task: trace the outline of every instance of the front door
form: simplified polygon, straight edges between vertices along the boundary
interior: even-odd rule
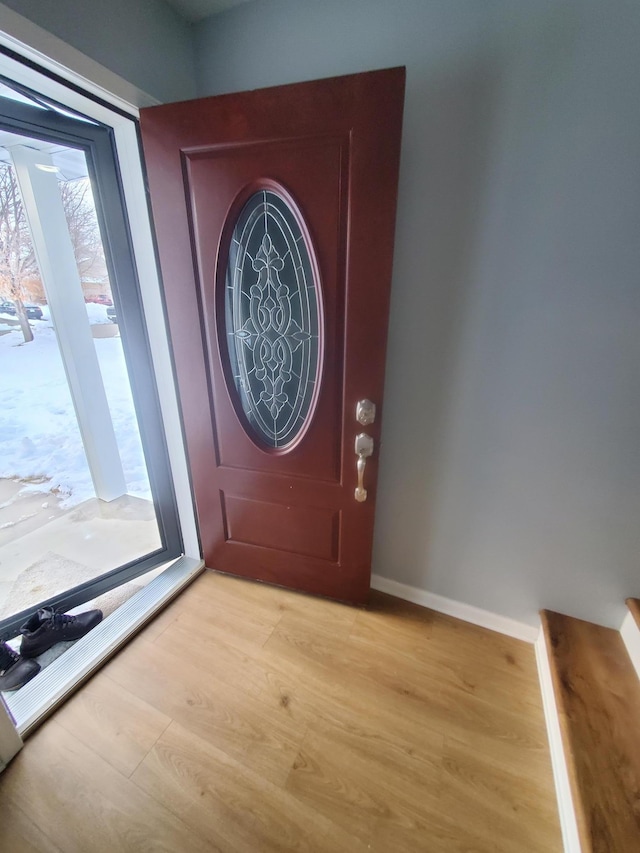
[[[405,71],[393,69],[160,106],[141,111],[142,135],[199,528],[207,567],[347,601],[365,602],[369,587]]]

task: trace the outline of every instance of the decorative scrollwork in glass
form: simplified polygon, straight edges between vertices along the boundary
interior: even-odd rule
[[[250,197],[242,209],[232,232],[226,276],[225,303],[225,322],[231,372],[243,412],[251,429],[263,443],[272,448],[280,448],[289,444],[299,435],[309,417],[318,379],[320,307],[317,283],[314,277],[309,248],[296,217],[284,198],[272,190],[261,190]]]

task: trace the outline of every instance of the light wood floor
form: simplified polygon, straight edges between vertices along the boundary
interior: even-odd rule
[[[542,623],[546,635],[559,719],[581,846],[584,853],[634,853],[640,850],[640,722],[638,716],[640,705],[640,682],[619,631],[550,611],[542,611]]]
[[[561,841],[533,647],[374,592],[369,610],[360,610],[208,572],[201,577],[31,737],[0,780],[0,849],[9,853],[35,851],[134,851],[278,853],[291,850],[348,853],[411,851],[560,853]]]

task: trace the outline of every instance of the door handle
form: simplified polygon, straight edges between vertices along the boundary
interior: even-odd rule
[[[372,455],[374,447],[374,439],[366,433],[362,433],[356,436],[355,443],[355,452],[358,458],[357,463],[358,484],[355,490],[355,499],[359,502],[363,502],[367,500],[367,491],[364,487],[364,477],[366,465],[366,459]]]

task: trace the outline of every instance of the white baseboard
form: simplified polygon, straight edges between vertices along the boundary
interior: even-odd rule
[[[374,574],[371,578],[371,585],[374,589],[460,619],[467,622],[531,643],[535,643],[539,634],[539,628],[512,619],[483,609],[392,580]]]
[[[552,678],[544,632],[541,630],[535,644],[535,650],[545,718],[550,749],[553,773],[563,841],[564,853],[581,853],[581,849],[567,766],[564,751]]]
[[[628,612],[625,617],[621,626],[620,631],[621,636],[625,644],[627,651],[637,673],[640,679],[640,631],[632,614]]]

